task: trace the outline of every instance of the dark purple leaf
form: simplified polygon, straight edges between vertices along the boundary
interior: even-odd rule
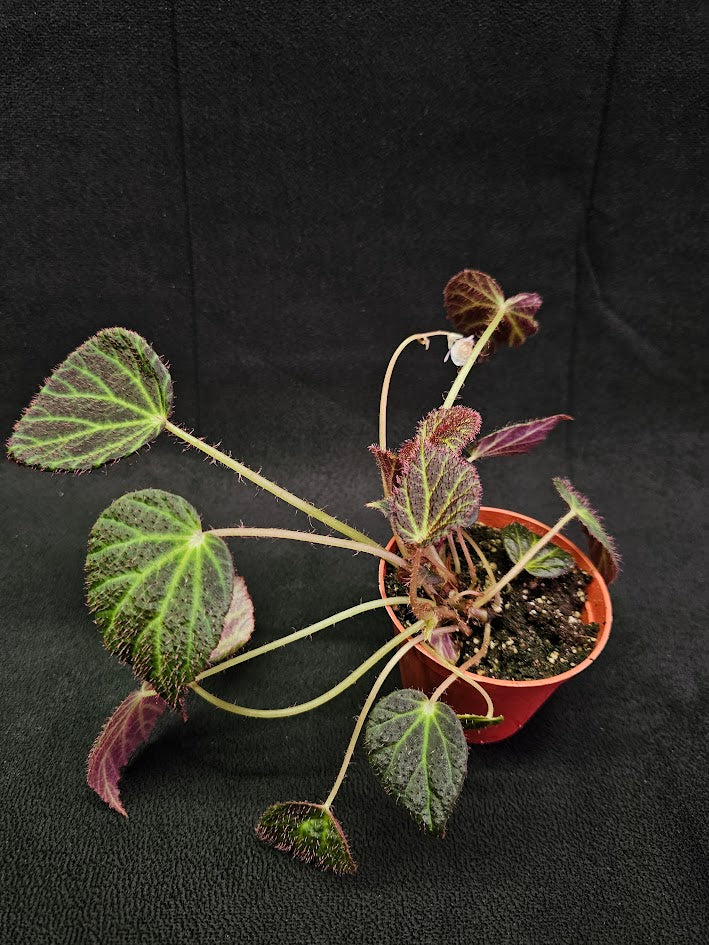
[[[542,302],[541,297],[535,293],[521,293],[506,300],[499,284],[490,276],[479,271],[466,269],[457,274],[449,281],[444,290],[444,302],[448,318],[458,332],[465,336],[473,335],[479,337],[495,316],[504,303],[506,310],[505,315],[493,335],[491,341],[494,345],[505,344],[516,348],[539,329],[535,316]]]
[[[137,748],[146,742],[159,718],[168,707],[167,703],[157,695],[147,695],[152,690],[146,683],[140,689],[132,693],[120,704],[107,721],[88,755],[87,774],[87,783],[110,807],[123,815],[127,815],[120,798],[119,783],[123,769]]]
[[[477,460],[484,457],[521,454],[529,452],[543,441],[560,421],[573,419],[569,415],[559,414],[516,424],[513,424],[482,437],[466,454],[470,460]]]

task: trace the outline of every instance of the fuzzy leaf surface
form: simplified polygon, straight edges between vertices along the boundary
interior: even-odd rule
[[[8,444],[9,455],[19,462],[52,470],[88,470],[136,451],[156,437],[163,429],[170,413],[172,402],[172,383],[166,367],[151,347],[140,335],[122,328],[112,328],[101,331],[75,350],[51,375],[16,425]]]
[[[481,458],[528,453],[537,446],[542,443],[559,422],[572,419],[569,415],[560,414],[510,425],[485,436],[478,441],[465,453],[472,462]]]
[[[568,479],[554,478],[553,482],[561,497],[575,513],[588,536],[590,557],[606,581],[610,583],[615,580],[620,570],[621,560],[614,540],[605,529],[603,520],[591,505],[588,499],[577,490]]]
[[[590,559],[597,569],[608,585],[612,584],[618,577],[620,570],[620,556],[615,549],[612,554],[606,545],[597,540],[597,539],[583,524],[582,527],[587,539],[588,553]]]
[[[385,495],[389,495],[393,488],[394,482],[398,474],[400,467],[400,460],[396,453],[388,450],[382,450],[378,445],[374,444],[368,448],[377,463],[381,476]]]
[[[432,444],[445,446],[454,452],[459,453],[474,440],[480,430],[481,422],[480,414],[474,409],[460,405],[456,405],[450,408],[439,408],[432,411],[420,422],[417,435]]]
[[[214,664],[233,655],[247,643],[253,632],[255,623],[253,603],[244,580],[241,576],[235,573],[231,601],[225,617],[219,642],[212,652],[209,657],[209,663]]]
[[[144,685],[132,693],[120,704],[108,719],[90,751],[87,766],[87,783],[113,810],[127,817],[120,795],[119,783],[123,770],[138,747],[146,742],[160,717],[168,707],[167,703],[157,695],[148,695],[150,688]]]
[[[393,692],[376,703],[369,717],[365,732],[365,742],[372,767],[387,791],[392,793],[422,827],[434,833],[443,834],[450,813],[460,793],[467,771],[467,747],[461,723],[452,708],[438,701],[432,704],[420,690],[406,689]]]
[[[103,512],[91,530],[86,564],[87,598],[107,650],[131,665],[136,676],[149,682],[168,704],[176,708],[188,685],[206,665],[221,636],[225,618],[232,599],[234,568],[229,550],[221,538],[202,531],[200,519],[194,508],[179,496],[159,490],[149,489],[122,495]]]
[[[552,542],[542,547],[539,553],[527,563],[525,570],[534,576],[542,578],[551,578],[560,576],[573,568],[575,563],[571,555]],[[502,536],[505,551],[514,565],[531,547],[539,542],[539,536],[519,523],[514,522],[502,528]]]
[[[257,836],[277,849],[289,853],[297,859],[336,873],[354,873],[357,867],[350,851],[349,845],[339,822],[323,805],[306,802],[289,801],[274,804],[263,813],[256,827]]]
[[[479,337],[495,316],[502,304],[507,312],[491,338],[491,345],[507,344],[511,347],[518,347],[529,337],[537,332],[539,325],[534,316],[542,303],[541,297],[535,293],[521,293],[506,300],[499,284],[491,276],[476,270],[466,269],[457,274],[449,281],[444,290],[444,302],[448,318],[458,332],[465,336],[473,335]]]
[[[459,527],[470,525],[476,520],[480,506],[482,490],[478,473],[472,465],[445,447],[432,445],[419,437],[416,442],[416,449],[401,475],[390,499],[390,512],[396,532],[407,544],[426,545],[440,541]]]

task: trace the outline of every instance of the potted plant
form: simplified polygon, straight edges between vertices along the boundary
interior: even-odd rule
[[[526,453],[541,442],[566,415],[516,423],[480,438],[481,415],[456,401],[471,367],[503,345],[518,346],[536,331],[540,296],[527,292],[506,299],[497,283],[484,273],[465,269],[447,284],[443,298],[453,329],[414,333],[399,345],[386,370],[380,404],[379,443],[371,448],[381,476],[383,496],[370,505],[387,516],[393,531],[387,548],[172,422],[172,382],[166,366],[142,336],[122,328],[104,329],[78,348],[53,372],[16,425],[8,444],[9,456],[22,463],[54,471],[86,471],[134,452],[165,431],[302,511],[333,534],[238,525],[204,531],[197,511],[185,498],[156,488],[121,495],[102,512],[89,534],[86,564],[87,600],[108,651],[131,666],[139,684],[110,716],[89,754],[87,782],[111,808],[125,815],[119,789],[120,775],[137,747],[147,741],[159,717],[172,709],[186,719],[186,698],[193,693],[220,709],[245,717],[283,718],[318,708],[337,696],[377,664],[385,662],[366,699],[333,786],[322,802],[288,801],[271,805],[255,827],[260,838],[322,868],[351,873],[356,865],[332,808],[361,733],[378,779],[424,829],[441,835],[466,777],[468,741],[508,737],[561,682],[585,668],[601,651],[611,626],[607,585],[618,573],[618,554],[598,515],[566,479],[553,480],[566,510],[551,529],[516,513],[484,508],[477,464],[488,456]],[[292,540],[370,554],[380,559],[380,595],[267,644],[246,650],[254,628],[253,609],[244,578],[236,572],[226,540],[249,538]],[[396,622],[396,633],[334,687],[300,705],[261,710],[223,701],[204,687],[212,676],[360,614],[385,607]],[[444,337],[457,374],[443,404],[422,419],[412,437],[393,452],[386,443],[387,396],[392,373],[402,351],[416,341],[428,346],[432,337]],[[589,537],[589,558],[560,534],[572,520],[579,520]],[[381,688],[398,663],[405,687],[380,698]]]

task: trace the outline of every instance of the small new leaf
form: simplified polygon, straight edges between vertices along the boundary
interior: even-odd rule
[[[602,518],[593,508],[587,498],[577,491],[568,479],[554,478],[553,483],[562,498],[576,515],[587,534],[589,542],[589,555],[606,582],[611,583],[616,579],[620,570],[621,560],[614,539],[606,532]]]
[[[464,730],[478,730],[498,724],[504,721],[504,716],[494,716],[490,717],[486,716],[471,714],[458,714],[457,717],[459,719]]]
[[[231,602],[223,623],[222,632],[218,643],[209,657],[209,663],[214,664],[233,655],[247,643],[254,631],[254,612],[253,603],[244,580],[241,576],[235,573]]]
[[[574,567],[574,559],[570,554],[551,542],[543,547],[539,553],[527,563],[525,570],[534,576],[542,578],[554,578],[566,573]],[[539,537],[530,530],[519,523],[512,523],[501,530],[505,550],[514,565],[531,547],[539,542]]]
[[[150,689],[144,684],[140,689],[130,694],[116,709],[107,721],[88,755],[87,780],[89,786],[114,810],[128,817],[120,797],[119,783],[123,770],[138,747],[146,742],[160,717],[168,707],[166,702],[155,694],[149,695]]]
[[[257,836],[277,849],[291,854],[296,858],[325,870],[330,870],[336,873],[354,873],[357,868],[341,825],[329,809],[320,804],[290,801],[273,804],[263,813],[256,827]]]
[[[387,450],[383,450],[377,445],[373,443],[369,448],[377,463],[382,480],[384,494],[388,496],[392,491],[395,480],[400,468],[400,460],[396,453]]]
[[[479,271],[467,269],[457,274],[449,281],[444,290],[444,302],[448,318],[458,332],[465,336],[480,336],[502,306],[505,305],[505,315],[492,336],[491,346],[507,343],[510,347],[518,347],[529,337],[537,332],[539,326],[534,316],[542,303],[541,297],[535,293],[522,293],[506,300],[499,284],[491,276]]]
[[[108,651],[131,665],[136,676],[149,682],[170,706],[177,707],[188,685],[207,664],[220,638],[232,598],[234,567],[228,548],[220,537],[203,532],[197,511],[181,497],[159,490],[149,489],[122,495],[101,514],[91,531],[86,562],[87,599]]]
[[[471,464],[443,446],[434,446],[418,436],[415,450],[399,479],[390,500],[390,511],[396,532],[407,544],[426,545],[440,541],[459,527],[465,527],[476,521],[481,501],[481,487],[478,473]]]
[[[545,440],[547,436],[556,426],[560,421],[573,419],[568,415],[560,414],[507,426],[483,437],[466,451],[467,456],[472,462],[485,457],[521,454],[528,453]]]
[[[372,710],[365,730],[365,742],[372,767],[387,791],[392,793],[422,827],[434,833],[443,834],[450,813],[460,793],[467,771],[467,746],[461,724],[452,708],[440,702],[433,703],[419,690],[407,689],[393,692],[379,701]]]
[[[445,446],[454,452],[459,453],[474,440],[480,430],[481,422],[480,414],[474,409],[460,405],[449,408],[439,408],[430,412],[420,423],[418,429],[418,435],[432,444]]]
[[[446,662],[457,665],[460,655],[462,647],[462,643],[456,632],[458,628],[454,626],[444,628],[435,628],[431,634],[429,642],[431,646]]]
[[[166,367],[151,347],[140,335],[122,328],[112,328],[101,331],[78,348],[55,370],[16,425],[8,444],[9,455],[17,461],[49,470],[76,471],[88,470],[136,451],[156,437],[163,429],[170,413],[172,402],[172,383]]]

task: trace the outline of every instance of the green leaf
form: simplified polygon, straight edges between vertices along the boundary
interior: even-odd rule
[[[52,470],[86,470],[130,454],[155,438],[163,429],[170,413],[172,402],[172,383],[167,369],[155,352],[140,335],[122,328],[112,328],[101,331],[78,348],[55,370],[17,423],[8,445],[9,456],[20,462]]]
[[[228,548],[220,537],[203,532],[197,511],[181,497],[159,490],[149,489],[122,495],[103,512],[91,530],[86,564],[87,598],[107,650],[131,665],[137,677],[149,681],[161,697],[175,708],[188,686],[205,667],[220,638],[232,595],[234,567]]]
[[[620,570],[621,560],[615,541],[606,531],[601,517],[593,508],[588,499],[577,490],[568,479],[554,478],[553,483],[562,498],[576,515],[587,534],[589,542],[589,551],[591,559],[607,582],[612,583],[617,577]]]
[[[426,545],[440,541],[460,526],[464,527],[476,521],[481,501],[481,487],[476,468],[444,446],[433,445],[417,436],[414,453],[406,464],[390,499],[389,506],[395,531],[407,544]]]
[[[504,716],[495,716],[491,717],[472,714],[458,714],[457,717],[459,719],[464,730],[476,730],[499,724],[504,721]]]
[[[440,702],[431,703],[420,690],[407,689],[396,691],[380,700],[372,710],[365,730],[365,742],[373,768],[387,791],[393,794],[421,826],[434,833],[443,834],[448,817],[460,793],[467,771],[467,745],[461,724],[452,708]]]
[[[273,804],[263,813],[256,827],[257,836],[277,849],[291,854],[296,858],[315,865],[321,869],[342,873],[355,873],[357,866],[351,854],[347,840],[340,824],[329,809],[320,804],[290,801]]]
[[[542,547],[539,553],[528,562],[525,569],[528,573],[541,578],[551,578],[560,576],[573,568],[575,563],[571,555],[556,545],[551,543]],[[502,530],[504,548],[514,565],[531,547],[539,542],[539,537],[523,525],[515,522],[505,526]]]

